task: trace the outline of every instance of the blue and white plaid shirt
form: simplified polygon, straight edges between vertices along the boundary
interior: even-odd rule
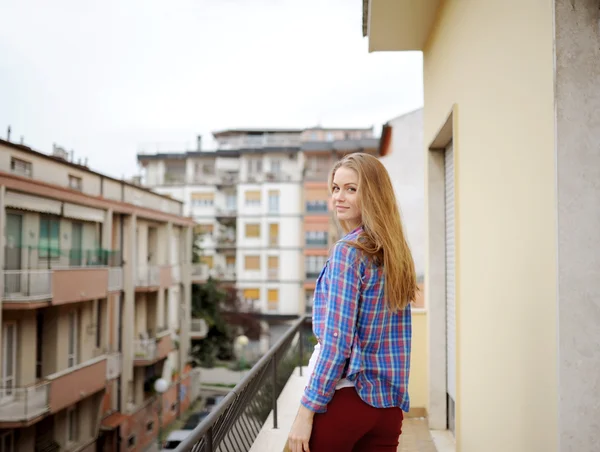
[[[360,251],[346,242],[356,241],[363,228],[358,228],[336,243],[328,260],[317,279],[313,311],[313,331],[322,347],[314,369],[301,401],[302,405],[317,413],[325,412],[349,359],[346,379],[354,382],[358,394],[365,403],[378,408],[399,407],[406,413],[409,409],[408,387],[412,330],[410,305],[394,314],[387,307],[384,296],[384,280],[383,269],[361,255]]]

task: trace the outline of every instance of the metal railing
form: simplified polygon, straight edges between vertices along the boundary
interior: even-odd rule
[[[4,270],[4,287],[3,300],[14,302],[24,302],[44,300],[52,297],[52,270]]]
[[[134,340],[133,346],[134,356],[134,360],[152,360],[156,358],[157,352],[157,343],[156,339],[152,338],[150,339],[146,339]]]
[[[37,244],[39,245],[31,245],[5,246],[5,265],[10,265],[24,269],[58,269],[87,267],[110,266],[122,266],[122,253],[118,250],[108,250],[100,248],[63,248]]]
[[[47,412],[49,408],[48,401],[48,393],[49,383],[45,382],[40,384],[26,387],[0,387],[0,421],[5,422],[14,422],[27,421]]]
[[[307,317],[301,317],[290,328],[277,342],[254,366],[248,373],[223,400],[190,434],[175,450],[175,452],[232,452],[249,451],[271,411],[273,412],[273,427],[277,429],[278,419],[277,399],[295,368],[299,367],[300,374],[306,357],[304,351],[308,349],[305,342],[309,334],[306,323]]]
[[[209,275],[209,269],[207,265],[205,264],[194,264],[193,263],[192,268],[191,276],[193,280],[203,280],[208,279]]]
[[[160,266],[139,266],[138,270],[136,282],[136,286],[141,287],[149,287],[156,286],[160,285]]]
[[[123,267],[110,267],[108,275],[108,291],[117,291],[123,289]]]

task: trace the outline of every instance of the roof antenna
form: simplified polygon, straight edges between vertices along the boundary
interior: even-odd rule
[[[9,125],[7,129],[7,141],[10,141],[11,130],[11,126]]]

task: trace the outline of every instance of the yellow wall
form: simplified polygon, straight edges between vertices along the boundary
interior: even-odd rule
[[[409,385],[409,393],[411,410],[417,408],[427,409],[428,403],[428,379],[427,366],[428,362],[427,355],[427,342],[428,338],[427,327],[427,314],[425,310],[417,309],[413,309],[412,316],[412,327],[411,362]]]
[[[521,452],[557,450],[557,410],[556,291],[553,76],[553,17],[552,2],[446,0],[443,4],[424,51],[425,145],[431,143],[455,103],[454,136],[456,212],[457,380],[457,450],[462,452],[501,451]]]

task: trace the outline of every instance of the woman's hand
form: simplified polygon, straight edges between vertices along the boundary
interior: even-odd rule
[[[314,412],[301,405],[296,418],[293,424],[288,437],[289,452],[310,452],[309,447],[309,442],[312,430]]]

